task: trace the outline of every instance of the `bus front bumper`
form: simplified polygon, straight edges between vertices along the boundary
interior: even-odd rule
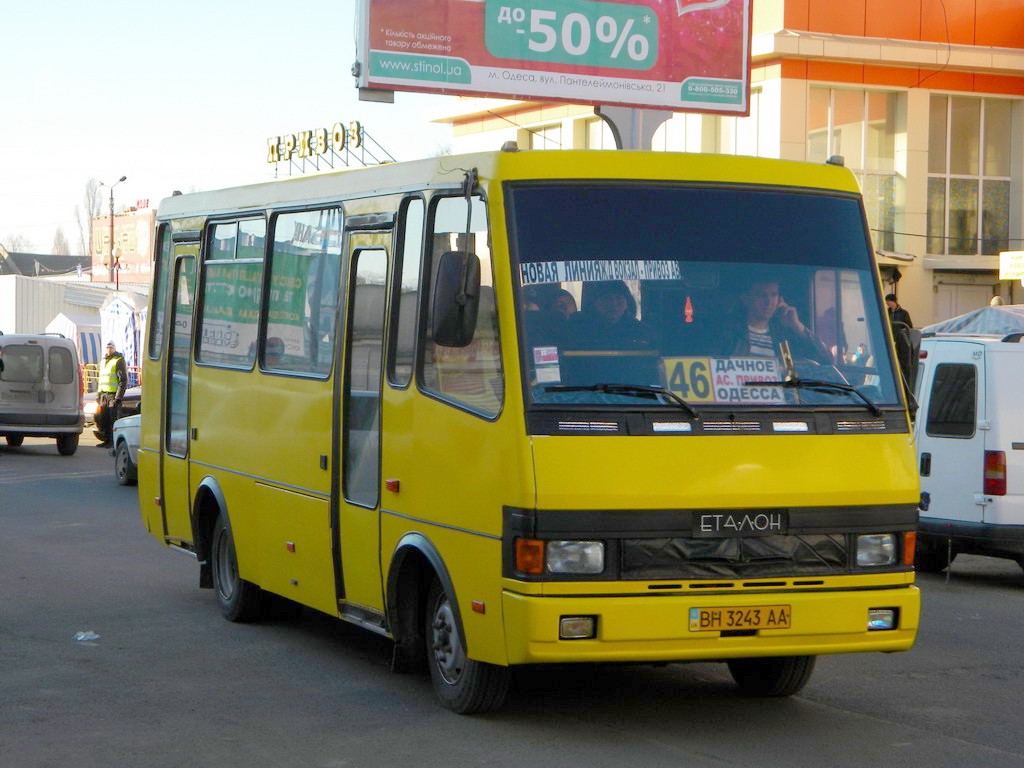
[[[744,657],[834,654],[873,651],[891,652],[908,650],[915,640],[920,614],[920,593],[916,586],[908,585],[893,588],[833,591],[711,595],[537,596],[504,591],[503,603],[509,664],[592,662],[648,662],[727,659]],[[789,629],[773,629],[710,631],[689,627],[694,608],[722,611],[783,606],[789,610]],[[589,639],[560,639],[562,618],[594,617],[595,635]],[[896,621],[894,629],[868,629],[869,611],[894,609]]]

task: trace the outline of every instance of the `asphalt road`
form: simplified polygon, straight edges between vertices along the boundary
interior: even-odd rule
[[[59,457],[52,441],[29,440],[18,450],[0,446],[0,768],[212,767],[335,768],[354,766],[681,766],[701,768],[781,766],[800,768],[888,765],[929,768],[1024,766],[1024,734],[1019,715],[1024,673],[1024,575],[1015,563],[975,557],[957,558],[948,577],[923,575],[924,619],[917,646],[910,653],[823,657],[806,691],[788,700],[750,700],[737,695],[722,664],[541,669],[518,674],[505,711],[483,717],[458,717],[436,706],[426,677],[388,673],[388,642],[311,611],[250,625],[230,624],[221,618],[210,591],[199,589],[196,562],[160,546],[141,526],[135,489],[116,485],[110,456],[87,436],[75,457]],[[95,640],[75,640],[78,632],[95,632]]]

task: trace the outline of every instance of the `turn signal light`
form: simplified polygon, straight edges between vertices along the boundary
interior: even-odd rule
[[[517,538],[515,542],[515,570],[525,574],[540,575],[544,573],[544,541],[531,539]]]
[[[902,565],[907,566],[913,566],[915,561],[916,541],[916,532],[904,532],[902,539]]]

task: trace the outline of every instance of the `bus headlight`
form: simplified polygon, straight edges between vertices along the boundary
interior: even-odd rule
[[[546,565],[549,573],[570,574],[600,574],[604,569],[604,546],[603,542],[562,540],[547,541],[546,552]]]
[[[896,563],[896,536],[892,534],[870,534],[857,536],[856,553],[856,564],[863,567],[892,565]]]

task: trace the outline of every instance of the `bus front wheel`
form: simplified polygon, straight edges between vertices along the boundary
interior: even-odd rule
[[[227,516],[221,511],[214,526],[210,555],[210,561],[214,592],[224,617],[233,622],[249,622],[259,618],[261,606],[261,591],[257,585],[239,578],[235,548]]]
[[[461,715],[492,711],[501,707],[505,700],[509,684],[509,669],[468,659],[450,597],[436,578],[428,593],[426,616],[426,637],[428,664],[435,693],[445,706]]]
[[[735,659],[728,662],[728,668],[742,694],[763,697],[781,697],[793,695],[800,691],[809,680],[814,668],[816,656],[794,656],[789,657],[754,658]]]

